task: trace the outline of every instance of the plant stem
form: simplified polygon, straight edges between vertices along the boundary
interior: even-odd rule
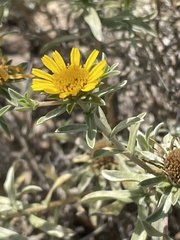
[[[115,134],[112,138],[111,135],[111,129],[106,127],[98,116],[94,112],[94,116],[96,124],[100,131],[102,133],[108,138],[110,142],[112,142],[115,147],[120,150],[123,150],[123,154],[129,159],[138,165],[149,173],[151,173],[155,175],[157,175],[156,171],[155,171],[144,162],[142,161],[137,157],[129,152],[127,148],[119,141],[116,135]],[[89,108],[89,106],[79,99],[77,103],[78,103],[83,110],[84,112],[88,112]]]
[[[43,102],[38,102],[38,107],[52,106],[56,106],[61,104],[63,102],[61,101],[41,101]]]
[[[116,148],[124,151],[123,154],[132,161],[141,167],[145,170],[150,173],[155,174],[155,171],[149,167],[149,166],[134,155],[130,153],[118,139],[116,136],[114,136],[110,138],[111,132],[109,132],[107,128],[104,125],[100,119],[95,115],[95,119],[97,126],[101,131],[113,144]]]

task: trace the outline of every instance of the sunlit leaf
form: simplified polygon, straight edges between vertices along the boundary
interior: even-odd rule
[[[151,215],[146,218],[146,221],[149,222],[154,222],[166,216],[167,216],[167,214],[171,206],[172,201],[172,197],[171,188],[166,188],[166,190],[162,194],[160,199],[156,208]]]
[[[127,149],[133,154],[135,149],[136,143],[136,139],[137,133],[139,129],[140,125],[141,122],[137,122],[139,123],[136,123],[130,126],[129,129],[130,135],[129,133],[129,138],[127,146]]]
[[[103,111],[101,107],[98,107],[98,109],[99,117],[102,123],[103,123],[106,128],[108,132],[111,132],[111,128],[108,122],[104,112]]]
[[[139,216],[136,221],[134,230],[132,235],[131,240],[146,240],[147,238],[147,234],[145,230],[143,225],[142,224],[141,219],[140,221]]]
[[[94,117],[94,113],[89,113],[85,115],[86,122],[87,126],[86,136],[86,140],[89,147],[92,148],[94,147],[96,141],[97,129],[96,123]]]
[[[102,170],[102,174],[107,180],[114,181],[135,181],[139,182],[143,180],[141,179],[146,179],[153,176],[154,175],[148,174],[140,174],[132,172],[130,173],[127,171],[110,170]]]
[[[19,235],[19,234],[9,229],[8,229],[1,227],[0,228],[0,240],[26,240],[28,239],[24,237]]]
[[[64,104],[54,109],[49,112],[44,116],[39,118],[37,122],[37,124],[41,124],[48,120],[58,116],[62,114],[66,111],[66,105]]]
[[[10,200],[13,207],[16,207],[16,194],[14,186],[14,182],[15,172],[16,170],[20,165],[22,161],[18,161],[14,162],[12,166],[9,169],[7,173],[6,179],[4,183],[4,188]]]
[[[95,92],[95,94],[99,96],[103,96],[110,93],[114,91],[117,91],[125,86],[127,82],[125,79],[123,82],[122,80],[122,82],[118,84],[112,85],[104,89],[98,90],[100,91]]]
[[[82,202],[86,202],[102,200],[113,200],[111,199],[119,200],[123,202],[129,203],[134,201],[134,200],[139,198],[143,196],[145,194],[142,191],[138,190],[131,191],[127,190],[119,190],[107,191],[104,190],[100,191],[96,191],[88,194],[84,197],[82,198]]]
[[[100,106],[105,106],[105,101],[98,96],[97,96],[94,94],[86,94],[86,97],[82,100],[85,102],[93,104]]]
[[[41,190],[43,189],[38,186],[34,185],[30,185],[25,187],[19,192],[18,193],[16,196],[16,198],[20,198],[22,195],[31,193],[35,193],[41,191],[43,191]]]
[[[83,174],[79,183],[77,187],[80,192],[83,192],[88,186],[92,180],[92,179],[94,175],[95,174],[91,171],[86,172],[88,173]]]
[[[44,201],[44,203],[48,205],[51,199],[53,192],[60,186],[65,182],[71,178],[69,177],[73,176],[69,173],[65,173],[67,174],[62,175],[56,179],[56,180],[48,193]]]
[[[103,39],[102,27],[101,22],[98,15],[96,11],[93,7],[87,7],[86,10],[85,14],[84,19],[89,26],[92,32],[92,33],[97,40],[101,42]]]
[[[3,107],[0,109],[0,116],[1,116],[7,112],[11,107],[11,105],[7,105]]]
[[[69,124],[58,128],[58,130],[57,128],[55,132],[58,133],[72,133],[83,132],[87,130],[87,128],[86,124],[82,124],[76,123],[74,124]]]
[[[164,235],[164,234],[159,231],[155,228],[149,223],[145,221],[142,220],[142,224],[144,228],[148,235],[152,237],[153,236],[155,236],[160,237]]]
[[[139,115],[135,117],[131,117],[126,119],[122,121],[118,124],[116,125],[112,131],[111,137],[112,135],[112,137],[122,130],[134,124],[139,123],[143,121],[144,121],[144,117],[146,114],[147,113],[143,113],[139,114]]]
[[[49,235],[52,236],[59,238],[64,238],[73,236],[75,234],[71,229],[63,227],[64,226],[54,224],[47,221],[43,219],[31,214],[29,217],[29,221],[33,227],[37,228]]]
[[[173,206],[177,203],[180,198],[180,188],[175,188],[175,187],[171,190],[173,191],[172,200],[172,204]]]
[[[160,183],[166,180],[165,176],[163,174],[162,176],[152,177],[154,178],[146,179],[144,180],[139,183],[140,185],[140,186],[144,187],[148,188],[146,187],[151,187],[155,186]]]

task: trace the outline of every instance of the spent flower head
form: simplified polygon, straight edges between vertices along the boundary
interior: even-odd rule
[[[9,57],[0,55],[0,85],[3,85],[5,82],[10,81],[22,79],[26,77],[29,77],[29,75],[25,74],[24,70],[23,69],[21,64],[16,66],[15,66],[11,64],[12,61],[7,58]]]
[[[80,64],[80,52],[78,48],[72,48],[70,55],[70,63],[66,64],[63,58],[59,52],[55,51],[52,54],[52,58],[46,55],[43,56],[42,59],[43,64],[52,72],[48,73],[42,70],[37,68],[33,68],[32,73],[38,77],[33,78],[32,87],[33,91],[43,91],[49,94],[58,94],[60,98],[65,98],[69,96],[77,96],[81,92],[88,92],[95,89],[100,82],[99,78],[103,75],[106,64],[106,60],[102,60],[98,63],[94,65],[94,63],[98,55],[99,51],[95,50],[91,53],[84,64]]]

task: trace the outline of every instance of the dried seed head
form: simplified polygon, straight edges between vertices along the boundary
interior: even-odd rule
[[[93,159],[92,164],[93,168],[96,169],[111,169],[113,168],[113,164],[114,166],[117,165],[116,161],[114,157],[115,156],[103,156],[105,157],[101,157]]]
[[[114,156],[100,156],[102,157],[93,158],[92,161],[92,167],[95,169],[99,170],[106,169],[110,169],[114,168],[117,164]],[[93,155],[94,151],[98,149],[101,149],[109,147],[111,148],[112,146],[107,140],[103,139],[99,140],[98,140],[95,145],[94,149],[93,149],[91,154]]]
[[[170,152],[167,156],[164,161],[164,170],[170,180],[177,185],[179,185],[180,187],[180,149],[174,149],[174,150]]]

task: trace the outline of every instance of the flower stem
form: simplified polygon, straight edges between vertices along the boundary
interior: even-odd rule
[[[38,107],[52,106],[56,106],[62,104],[62,101],[41,101],[43,102],[38,102]]]

